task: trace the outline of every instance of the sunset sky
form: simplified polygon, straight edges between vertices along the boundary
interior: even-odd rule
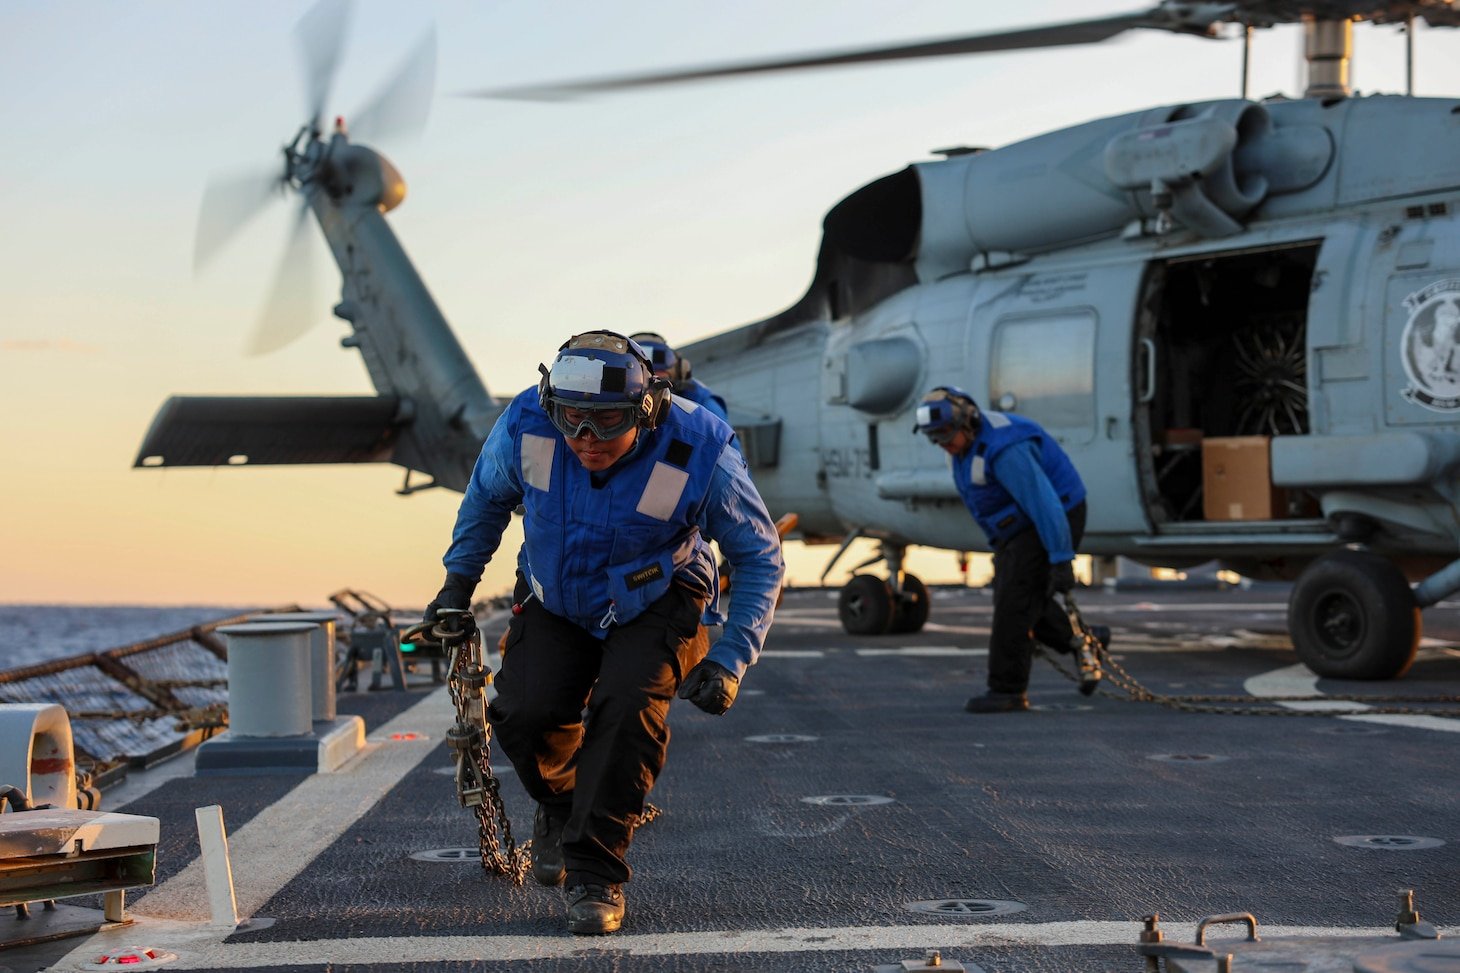
[[[359,356],[337,347],[346,327],[328,315],[340,282],[318,239],[318,325],[287,349],[254,358],[242,353],[284,242],[289,207],[280,202],[195,277],[191,253],[199,203],[209,175],[268,166],[306,116],[292,30],[308,2],[0,2],[0,390],[5,468],[0,601],[96,604],[320,604],[337,587],[360,587],[398,605],[422,605],[436,590],[458,495],[437,491],[398,498],[403,471],[389,466],[143,471],[130,466],[155,410],[169,394],[370,394]],[[1237,94],[1241,45],[1144,32],[1085,48],[840,69],[552,104],[464,99],[468,89],[943,36],[1123,12],[1140,4],[1075,0],[1005,4],[945,0],[700,3],[654,0],[357,3],[330,112],[349,116],[427,29],[438,36],[437,99],[422,137],[379,146],[405,175],[411,194],[389,219],[494,395],[527,387],[563,337],[586,328],[660,331],[681,343],[772,314],[797,300],[809,282],[825,209],[862,184],[948,145],[1000,145],[1102,115]],[[1403,92],[1404,36],[1395,28],[1358,27],[1353,84],[1361,91]],[[1251,93],[1256,96],[1301,88],[1300,33],[1279,29],[1258,33]],[[1416,93],[1460,96],[1460,31],[1419,30]],[[957,577],[951,552],[919,551],[913,567],[930,582]],[[790,550],[794,579],[814,583],[831,549]],[[516,541],[509,536],[481,591],[505,589]]]

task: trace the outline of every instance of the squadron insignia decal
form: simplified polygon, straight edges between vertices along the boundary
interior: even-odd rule
[[[1407,296],[1403,303],[1410,313],[1401,340],[1401,354],[1410,385],[1400,393],[1405,399],[1428,409],[1439,412],[1460,412],[1460,279],[1451,278],[1436,282]]]

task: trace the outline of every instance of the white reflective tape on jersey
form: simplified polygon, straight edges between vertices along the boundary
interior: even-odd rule
[[[929,426],[933,421],[931,405],[920,405],[917,409],[915,422],[917,426],[922,427]]]
[[[987,411],[982,414],[984,419],[992,426],[996,428],[1001,428],[1010,425],[1010,421],[1005,414],[998,412]]]
[[[977,485],[986,485],[986,475],[985,458],[981,455],[977,455],[973,457],[970,468],[970,478],[972,482]]]
[[[524,433],[521,442],[522,472],[524,481],[527,485],[544,492],[550,491],[552,470],[555,457],[556,442],[553,438]]]
[[[676,394],[671,396],[672,402],[681,408],[685,413],[692,413],[700,408],[700,405],[694,401]]]
[[[636,508],[638,512],[662,521],[667,521],[673,516],[688,480],[689,474],[685,471],[657,461]]]
[[[604,362],[600,360],[575,356],[562,356],[555,361],[550,371],[549,384],[554,391],[562,391],[597,394],[603,391],[602,382],[604,367]]]

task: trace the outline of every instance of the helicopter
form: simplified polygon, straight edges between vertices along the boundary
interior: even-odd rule
[[[1178,568],[1214,560],[1246,577],[1294,579],[1287,620],[1298,657],[1321,677],[1378,679],[1401,676],[1417,653],[1421,610],[1460,589],[1460,447],[1457,432],[1460,324],[1460,100],[1350,94],[1347,80],[1354,22],[1460,27],[1460,11],[1439,0],[1187,3],[1166,0],[1145,12],[914,44],[484,92],[480,94],[558,97],[840,64],[1098,42],[1133,29],[1215,37],[1289,23],[1304,24],[1309,83],[1302,98],[1233,98],[1178,104],[1089,121],[994,149],[956,149],[865,184],[828,211],[814,275],[806,294],[783,312],[681,347],[699,377],[726,399],[751,472],[772,514],[797,513],[799,540],[837,545],[833,565],[858,537],[874,540],[886,574],[856,573],[840,592],[840,620],[849,633],[917,632],[931,616],[927,587],[903,566],[910,545],[981,551],[987,545],[962,507],[942,456],[909,434],[915,402],[936,384],[964,387],[986,408],[1032,417],[1058,439],[1085,479],[1091,500],[1083,552]],[[286,150],[283,179],[313,212],[344,278],[336,315],[347,322],[378,394],[370,397],[172,397],[158,413],[135,461],[145,467],[390,461],[407,469],[401,494],[434,487],[463,490],[479,447],[504,404],[489,394],[384,219],[405,193],[396,169],[338,124],[327,132],[317,109]]]

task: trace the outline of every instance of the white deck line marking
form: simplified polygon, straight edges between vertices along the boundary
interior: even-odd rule
[[[1263,603],[1259,602],[1248,603],[1232,602],[1200,603],[1160,603],[1148,601],[1142,601],[1132,604],[1100,604],[1093,609],[1102,614],[1134,611],[1144,613],[1158,612],[1163,613],[1186,611],[1221,611],[1226,612],[1287,611],[1288,605],[1284,602]]]
[[[544,959],[582,960],[585,951],[601,949],[632,956],[708,955],[750,953],[805,953],[831,951],[903,951],[971,949],[983,946],[1047,946],[1136,945],[1140,924],[1128,920],[1033,923],[983,923],[725,930],[614,936],[590,939],[571,936],[405,936],[257,943],[194,943],[174,946],[144,927],[133,927],[128,934],[179,952],[178,969],[244,969],[267,966],[398,964],[403,956],[416,964],[469,961],[492,962]],[[1387,941],[1399,941],[1391,928],[1310,927],[1265,925],[1260,928],[1263,937],[1382,937]],[[1194,942],[1196,923],[1161,923],[1168,941]],[[1215,946],[1226,940],[1214,937],[1209,941]]]
[[[760,655],[761,658],[825,658],[825,650],[763,650]]]
[[[229,837],[239,915],[252,916],[393,788],[404,776],[439,746],[443,729],[454,721],[454,711],[444,686],[376,730],[380,736],[409,731],[426,732],[437,739],[370,746],[337,773],[311,775]],[[131,911],[158,919],[207,920],[207,897],[201,861],[195,859],[185,869],[139,899]]]
[[[1346,720],[1449,732],[1460,732],[1460,720],[1434,716],[1395,714],[1361,715],[1372,707],[1366,704],[1341,701],[1313,701],[1309,702],[1280,702],[1281,706],[1294,710],[1345,711],[1346,715],[1336,716]],[[1318,676],[1304,665],[1296,664],[1246,679],[1243,689],[1250,695],[1260,697],[1295,695],[1317,695]]]
[[[840,630],[844,627],[836,619],[801,615],[795,616],[778,612],[775,617],[773,631],[779,631],[785,628],[797,628],[801,627],[814,628],[834,628]]]
[[[961,648],[949,646],[905,646],[893,648],[860,648],[855,650],[855,654],[861,656],[941,657],[964,656],[987,656],[989,650],[985,648]]]
[[[924,625],[923,631],[930,632],[952,633],[987,636],[991,635],[992,629],[988,626],[956,625],[944,623],[929,622]]]

